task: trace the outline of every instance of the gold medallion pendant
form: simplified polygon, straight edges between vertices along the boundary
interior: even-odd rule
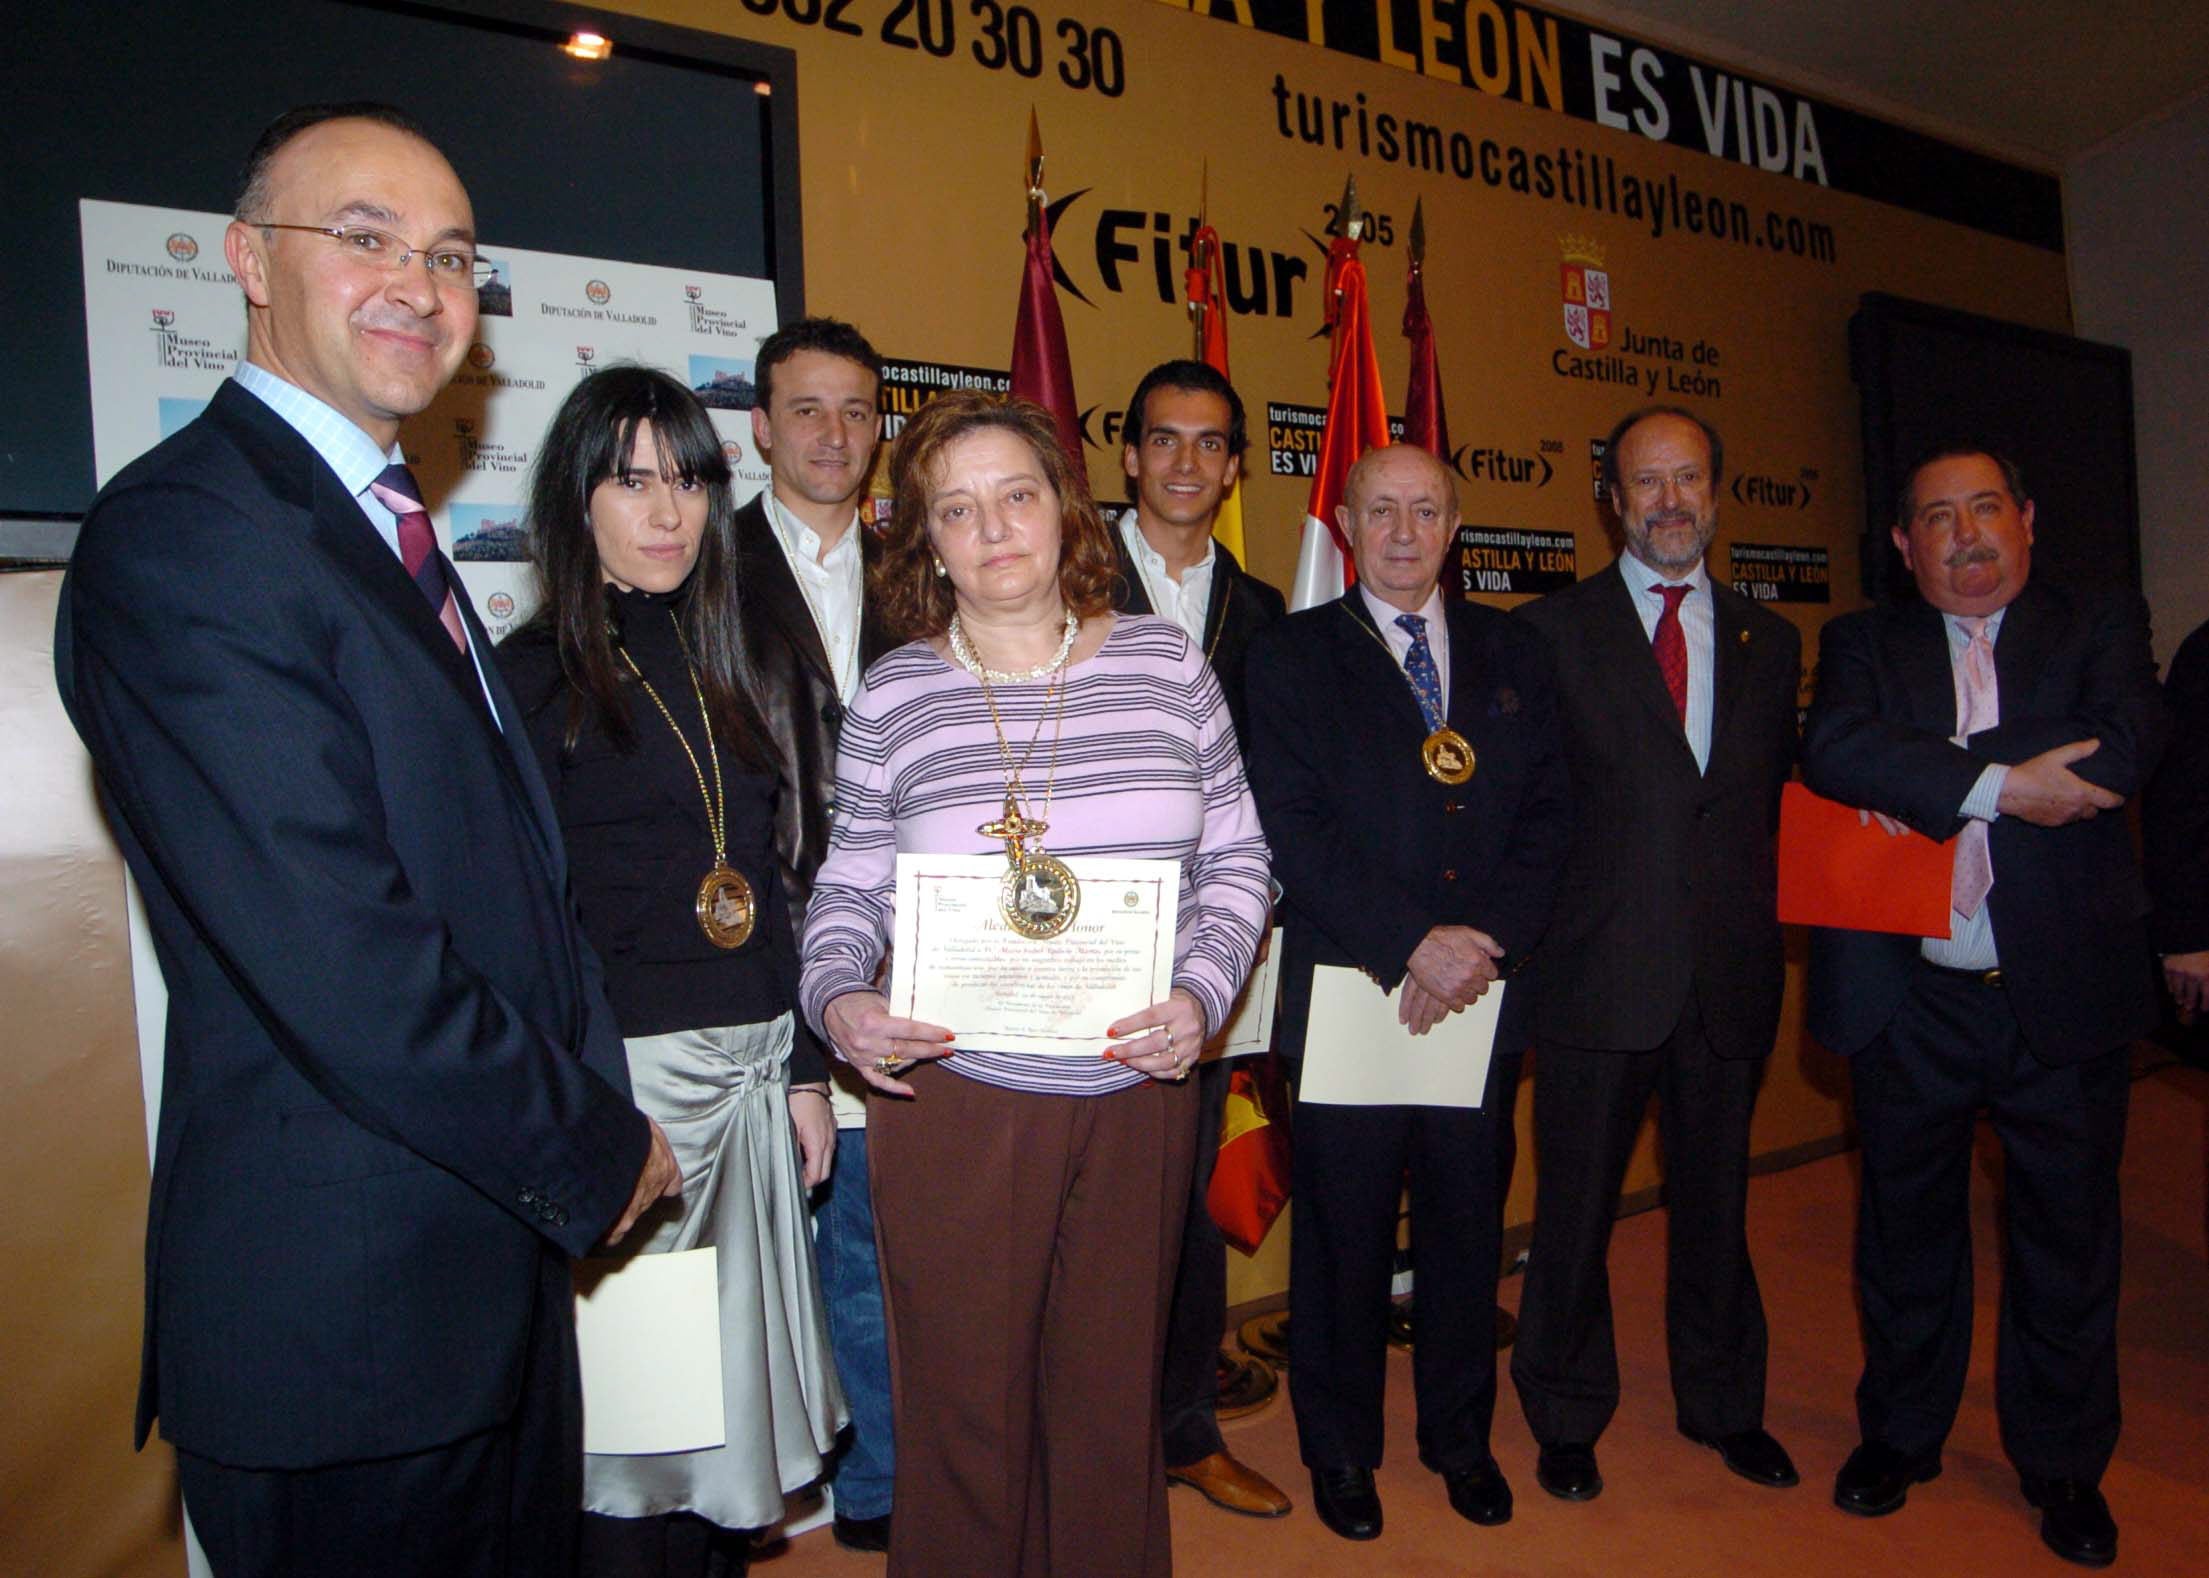
[[[1000,887],[1000,909],[1008,925],[1020,935],[1031,940],[1045,940],[1059,936],[1074,922],[1081,901],[1078,879],[1062,861],[1039,850],[1029,850],[1010,863]]]
[[[1445,725],[1428,735],[1422,745],[1422,757],[1425,770],[1430,778],[1445,785],[1455,786],[1464,784],[1474,775],[1477,757],[1470,743],[1458,732]]]
[[[743,946],[753,934],[757,916],[757,907],[752,884],[739,872],[722,862],[708,873],[698,887],[695,904],[697,920],[706,938],[717,948],[732,950]]]

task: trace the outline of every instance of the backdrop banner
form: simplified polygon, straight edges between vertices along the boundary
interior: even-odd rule
[[[481,250],[499,272],[480,294],[478,331],[460,373],[430,407],[403,423],[400,443],[425,493],[440,538],[494,640],[528,617],[533,600],[524,539],[527,491],[537,446],[574,382],[594,368],[631,360],[666,369],[694,389],[708,408],[736,473],[739,503],[765,485],[768,470],[752,450],[753,363],[759,342],[776,327],[772,282],[487,245]],[[226,215],[89,200],[80,203],[98,483],[195,417],[242,354],[245,337],[243,299],[221,255]]]

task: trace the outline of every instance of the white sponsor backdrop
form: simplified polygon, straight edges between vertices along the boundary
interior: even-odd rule
[[[752,359],[776,323],[771,281],[501,247],[487,241],[481,250],[501,271],[483,295],[477,337],[456,378],[432,406],[403,424],[401,443],[429,502],[440,538],[494,640],[528,616],[533,599],[520,536],[536,447],[573,383],[593,368],[627,360],[661,367],[702,393],[731,456],[740,503],[767,482],[767,468],[753,452],[748,412]],[[86,199],[80,202],[95,459],[99,483],[196,416],[240,357],[245,339],[243,299],[221,255],[227,215]]]

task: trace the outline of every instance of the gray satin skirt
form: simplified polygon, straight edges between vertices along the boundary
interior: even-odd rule
[[[696,1451],[649,1455],[586,1455],[584,1507],[593,1513],[634,1518],[687,1510],[729,1529],[757,1527],[781,1521],[784,1495],[813,1481],[848,1414],[832,1362],[797,1146],[787,1111],[786,1061],[792,1045],[792,1017],[762,1023],[630,1039],[625,1042],[637,1106],[665,1130],[684,1177],[682,1200],[664,1202],[639,1223],[642,1253],[717,1248],[726,1445]]]

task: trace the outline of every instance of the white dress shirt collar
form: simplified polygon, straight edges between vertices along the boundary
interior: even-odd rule
[[[1122,539],[1140,576],[1153,611],[1176,622],[1201,649],[1218,556],[1212,539],[1207,535],[1203,559],[1184,570],[1178,582],[1170,573],[1163,556],[1143,536],[1136,513],[1131,509],[1118,524]]]
[[[1432,590],[1425,604],[1417,611],[1425,620],[1424,632],[1438,673],[1444,715],[1449,711],[1451,677],[1449,629],[1442,595],[1438,586]],[[1379,598],[1361,581],[1356,589],[1400,669],[1405,665],[1412,645],[1411,633],[1395,622],[1406,612]]]

